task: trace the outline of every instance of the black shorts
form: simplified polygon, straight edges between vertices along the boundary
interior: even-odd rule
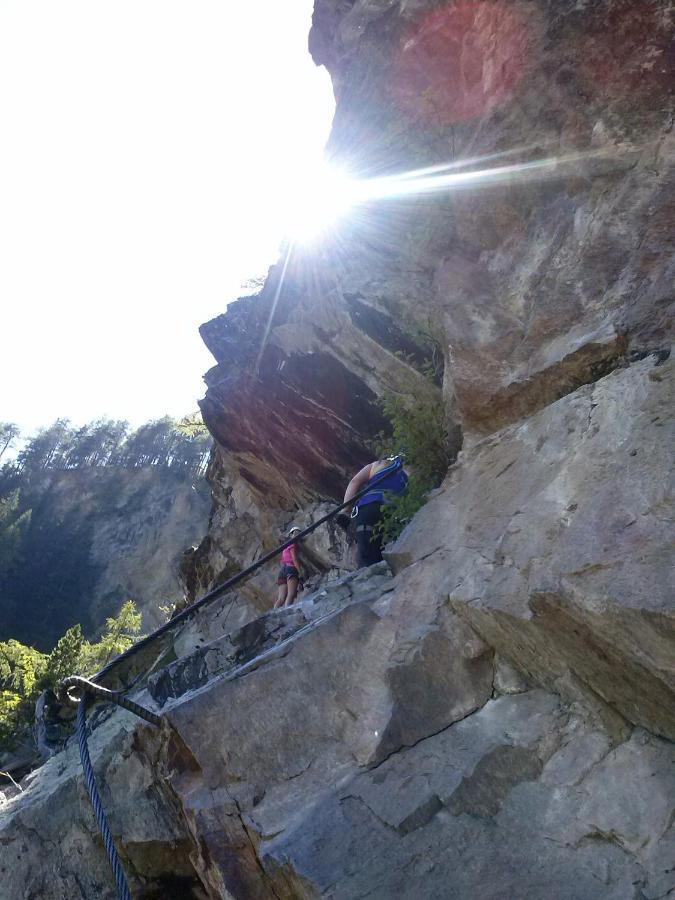
[[[282,564],[279,571],[277,579],[277,585],[285,585],[289,579],[294,578],[299,579],[299,572],[295,566],[287,564]]]

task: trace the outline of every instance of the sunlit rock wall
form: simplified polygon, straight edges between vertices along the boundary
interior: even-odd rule
[[[223,490],[241,481],[255,507],[266,512],[255,528],[270,547],[297,510],[319,499],[338,498],[349,475],[373,455],[367,443],[384,425],[376,399],[389,390],[411,393],[432,388],[422,376],[433,343],[445,357],[444,396],[455,447],[523,418],[646,352],[669,348],[672,307],[673,262],[672,97],[671,16],[663,2],[582,4],[481,0],[450,3],[317,0],[309,42],[316,63],[328,66],[335,87],[336,113],[327,156],[340,170],[368,180],[440,166],[456,181],[433,191],[437,170],[404,195],[362,203],[310,244],[295,244],[272,271],[260,296],[243,298],[201,330],[218,363],[207,375],[204,417],[222,449]],[[231,541],[215,527],[210,535],[222,551]],[[218,564],[203,566],[202,589],[215,576]]]
[[[365,226],[388,247],[395,261],[381,262],[375,286],[358,240],[341,244],[339,253],[349,271],[349,289],[373,292],[389,306],[391,296],[417,308],[424,306],[445,341],[448,397],[465,430],[487,432],[526,415],[602,373],[620,354],[668,345],[673,279],[672,83],[671,14],[664,2],[539,3],[509,2],[340,2],[317,0],[310,46],[317,62],[326,64],[334,77],[338,104],[328,152],[364,177],[470,162],[472,171],[515,167],[432,195],[420,195],[412,211],[379,202]],[[419,266],[414,291],[402,299],[399,274],[407,259]]]

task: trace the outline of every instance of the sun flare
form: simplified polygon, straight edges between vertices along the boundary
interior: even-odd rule
[[[513,163],[507,162],[508,158],[526,152],[529,147],[492,154],[479,158],[454,161],[405,172],[359,180],[350,177],[343,171],[324,163],[308,173],[302,173],[288,185],[283,198],[283,219],[287,236],[294,244],[307,244],[327,234],[339,221],[353,214],[360,205],[392,199],[466,189],[476,189],[507,183],[514,185],[533,179],[564,177],[592,160],[604,159],[607,163],[621,154],[620,148],[592,150]]]
[[[296,184],[292,185],[286,200],[285,218],[288,235],[293,241],[303,244],[310,242],[324,234],[342,217],[347,213],[357,200],[356,182],[338,169],[324,163],[311,171],[303,174]]]

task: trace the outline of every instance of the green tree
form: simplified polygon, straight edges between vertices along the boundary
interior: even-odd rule
[[[14,423],[4,422],[0,422],[0,460],[4,454],[15,442],[18,437],[20,437],[20,428]]]
[[[88,645],[82,631],[81,625],[77,624],[66,631],[49,655],[44,674],[39,684],[40,688],[53,687],[62,679],[73,674],[83,674],[80,670],[85,649]]]
[[[12,748],[13,741],[19,730],[21,723],[21,717],[22,698],[17,692],[0,689],[0,750],[7,750]]]
[[[129,436],[124,446],[123,461],[125,465],[132,467],[140,467],[150,465],[170,465],[173,446],[177,439],[174,420],[167,416],[163,418],[148,422],[141,426]]]
[[[34,715],[34,705],[40,692],[45,689],[54,689],[62,679],[73,674],[92,676],[116,655],[127,649],[139,635],[142,617],[131,600],[122,605],[118,616],[107,618],[103,636],[95,643],[90,643],[85,637],[79,624],[68,629],[48,655],[14,640],[0,643],[0,751],[9,749],[30,732]]]
[[[12,690],[23,696],[31,695],[38,681],[45,671],[48,657],[34,648],[26,646],[15,640],[10,640],[6,642],[0,642],[0,688],[7,690]]]
[[[0,643],[0,749],[8,749],[14,737],[31,722],[33,713],[33,704],[38,692],[37,685],[44,672],[47,662],[47,656],[14,640]]]
[[[76,468],[98,466],[103,466],[116,463],[128,433],[128,423],[121,420],[113,420],[102,418],[86,424],[75,433],[72,440],[72,445],[67,457],[68,468]]]
[[[207,462],[212,441],[198,410],[177,422],[169,416],[147,422],[130,434],[127,421],[101,418],[77,428],[72,427],[67,419],[57,419],[52,425],[41,429],[27,441],[19,453],[13,468],[25,477],[30,477],[46,469],[68,469],[98,466],[121,466],[135,468],[152,465],[186,469],[196,475],[203,474]],[[12,423],[0,423],[0,457],[19,435],[18,427]]]
[[[64,467],[66,457],[72,443],[74,431],[70,426],[68,419],[58,419],[50,426],[40,429],[36,435],[30,439],[18,455],[17,459],[21,468],[25,473],[30,474],[49,467]]]
[[[83,671],[92,674],[101,669],[114,657],[127,650],[134,642],[138,638],[141,628],[142,615],[137,610],[133,601],[126,601],[122,606],[120,612],[117,617],[110,617],[106,619],[106,628],[100,640],[95,644],[88,644],[82,648],[80,660],[80,664]]]
[[[8,494],[0,498],[0,573],[8,573],[20,557],[22,541],[31,519],[31,509],[21,512],[19,507],[20,495],[20,490],[16,488]]]
[[[175,427],[178,432],[190,438],[201,437],[210,438],[210,434],[203,420],[200,409],[195,412],[187,415],[175,423]]]
[[[204,474],[207,466],[213,441],[211,435],[203,421],[200,410],[185,417],[176,423],[175,429],[180,437],[179,444],[174,455],[174,462],[188,469],[196,477]]]

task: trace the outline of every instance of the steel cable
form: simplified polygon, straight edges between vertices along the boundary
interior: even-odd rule
[[[132,900],[126,877],[109,826],[98,789],[88,748],[87,734],[86,709],[90,694],[100,700],[111,702],[128,710],[151,724],[158,726],[162,720],[158,715],[123,696],[121,691],[111,691],[80,676],[69,676],[59,685],[59,696],[64,703],[77,706],[77,736],[85,783],[115,880],[119,900]],[[79,697],[74,694],[74,689],[79,693]]]
[[[94,681],[98,682],[120,664],[164,634],[170,631],[201,608],[219,597],[273,558],[279,555],[284,549],[308,535],[345,508],[353,504],[391,474],[389,466],[386,470],[382,471],[348,501],[343,502],[293,537],[261,557],[249,566],[213,589],[151,633],[138,641],[110,662],[93,677]]]
[[[76,675],[70,676],[62,681],[58,691],[61,702],[77,707],[77,735],[85,782],[116,883],[119,900],[132,900],[125,874],[114,843],[98,789],[88,748],[86,729],[86,709],[89,694],[101,701],[111,702],[128,710],[149,723],[159,727],[162,717],[123,696],[126,690],[114,691],[95,683],[120,663],[186,619],[198,609],[217,598],[288,547],[312,532],[339,512],[359,499],[391,473],[386,470],[348,501],[339,505],[295,536],[263,556],[248,567],[212,590],[168,622],[115,658],[90,680]]]
[[[87,702],[86,697],[79,702],[77,710],[77,732],[81,763],[83,768],[85,782],[89,796],[103,840],[105,848],[116,883],[119,900],[132,900],[125,874],[111,834],[108,822],[98,790],[88,749],[86,731],[86,706]]]

